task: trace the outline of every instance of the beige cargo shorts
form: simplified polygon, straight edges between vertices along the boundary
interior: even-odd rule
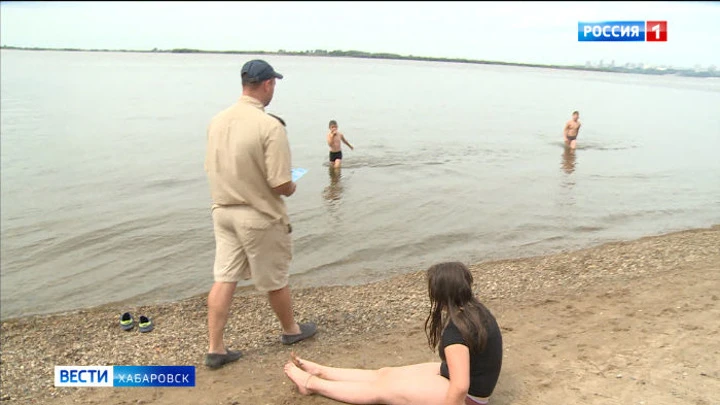
[[[292,241],[288,225],[278,221],[274,221],[267,216],[248,206],[236,205],[238,206],[214,206],[212,212],[216,249],[214,268],[214,281],[219,282],[235,282],[252,279],[256,289],[263,292],[276,291],[288,285],[289,267],[292,257]]]

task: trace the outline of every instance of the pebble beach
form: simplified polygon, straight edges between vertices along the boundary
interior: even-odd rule
[[[218,371],[207,371],[202,364],[207,343],[206,295],[166,304],[138,307],[117,303],[65,313],[18,318],[2,321],[1,352],[2,403],[14,404],[87,403],[105,404],[176,403],[221,404],[329,404],[334,402],[321,398],[300,396],[282,374],[282,365],[291,349],[310,359],[348,367],[377,367],[435,360],[424,339],[422,324],[429,309],[424,270],[361,286],[319,287],[293,290],[298,321],[312,320],[320,324],[317,337],[288,349],[279,343],[279,326],[264,296],[247,288],[237,291],[226,332],[227,346],[244,351],[245,358]],[[546,256],[471,264],[477,296],[496,314],[507,343],[503,372],[491,404],[540,404],[557,397],[556,403],[664,403],[720,405],[720,225],[709,228],[685,231]],[[54,388],[53,367],[57,365],[197,365],[197,387],[188,389]],[[124,311],[151,316],[156,326],[151,333],[122,332],[117,319]],[[656,378],[666,369],[642,362],[662,351],[662,358],[672,358],[673,369],[683,380],[693,379],[687,387]],[[606,350],[622,340],[630,350],[620,362]],[[604,385],[629,381],[633,371],[636,381],[620,390],[607,390]],[[596,396],[585,386],[595,380]],[[568,331],[585,331],[574,339]],[[565,371],[578,379],[558,377]],[[677,329],[654,330],[666,324]],[[610,337],[607,345],[593,344]],[[676,314],[675,319],[665,319],[670,312]],[[568,364],[576,364],[574,371],[567,370]],[[659,343],[664,335],[671,343]]]

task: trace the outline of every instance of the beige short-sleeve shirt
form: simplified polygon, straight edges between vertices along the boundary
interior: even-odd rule
[[[263,103],[249,96],[242,96],[237,103],[216,115],[210,123],[207,134],[207,147],[205,161],[205,170],[208,177],[213,204],[222,206],[237,205],[248,205],[276,220],[289,223],[286,207],[283,198],[271,189],[291,181],[291,157],[289,143],[284,125],[276,118],[265,113]]]

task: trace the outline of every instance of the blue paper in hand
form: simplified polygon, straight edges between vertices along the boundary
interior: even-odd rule
[[[294,168],[291,170],[292,176],[292,181],[294,182],[301,178],[307,171],[307,169],[299,168]]]

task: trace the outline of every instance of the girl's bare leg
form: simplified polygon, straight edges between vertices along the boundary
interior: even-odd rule
[[[439,405],[443,403],[449,384],[448,380],[439,375],[439,363],[427,363],[410,366],[381,369],[377,371],[379,377],[372,381],[330,381],[311,374],[299,368],[293,362],[288,362],[285,367],[285,373],[297,386],[301,394],[306,395],[316,393],[335,400],[351,404],[426,405]]]
[[[325,380],[336,381],[373,381],[378,379],[380,375],[379,370],[349,369],[328,367],[300,358],[293,352],[291,354],[291,359],[295,366],[312,375],[318,376]]]

